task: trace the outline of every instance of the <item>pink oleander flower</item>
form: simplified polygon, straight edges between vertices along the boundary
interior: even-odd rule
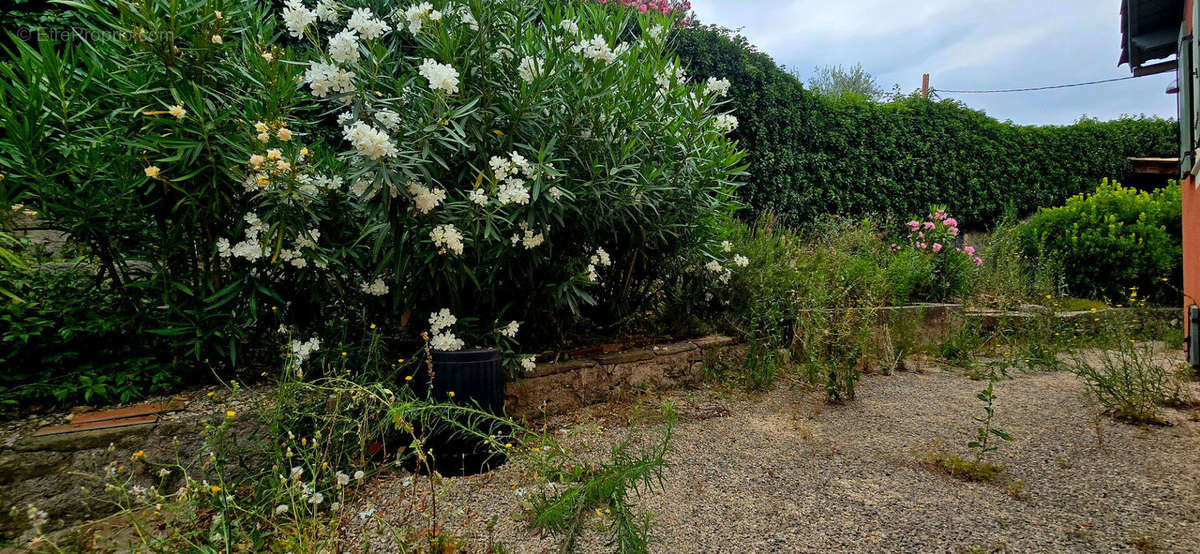
[[[976,251],[974,247],[970,246],[966,246],[963,250],[966,254],[970,255],[974,255]]]
[[[943,246],[941,243],[934,243],[931,249],[935,252],[939,252],[942,250]]]
[[[907,222],[907,226],[914,230],[921,226],[920,222],[914,220]]]
[[[936,226],[935,222],[929,221],[924,223],[923,227],[928,230],[933,230]]]
[[[926,247],[926,243],[922,242],[919,242],[915,245],[920,249],[925,249]]]
[[[952,218],[948,218],[943,221],[943,222],[946,226],[951,227],[956,227],[957,223],[956,219]]]
[[[980,257],[976,256],[973,260],[977,266],[981,266],[983,262],[983,261]]]
[[[948,229],[948,232],[953,236],[957,236],[959,233],[959,229],[956,227],[952,227]]]

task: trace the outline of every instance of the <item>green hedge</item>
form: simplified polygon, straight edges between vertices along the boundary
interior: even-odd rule
[[[806,221],[821,213],[878,213],[905,217],[923,212],[932,204],[944,204],[967,225],[976,227],[998,219],[1010,203],[1019,215],[1031,214],[1037,207],[1056,205],[1075,194],[1089,190],[1103,177],[1124,178],[1130,156],[1177,156],[1178,123],[1158,118],[1128,117],[1106,122],[1084,119],[1070,126],[1023,126],[997,120],[952,100],[930,101],[912,96],[881,104],[852,97],[828,98],[804,89],[800,82],[740,37],[715,27],[679,30],[674,39],[675,49],[692,78],[725,77],[731,81],[730,104],[741,123],[734,135],[750,153],[750,181],[741,190],[742,199],[757,211],[770,209],[792,221]]]
[[[1175,184],[1150,192],[1140,191],[1105,181],[1092,194],[1075,196],[1067,200],[1064,206],[1039,210],[1031,220],[1018,227],[1018,235],[1027,256],[1038,256],[1060,262],[1068,292],[1073,295],[1106,299],[1121,303],[1129,300],[1131,289],[1136,288],[1135,300],[1177,300],[1181,277],[1182,246],[1181,241],[1181,201],[1179,185]]]

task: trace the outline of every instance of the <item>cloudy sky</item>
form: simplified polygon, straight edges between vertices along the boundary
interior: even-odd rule
[[[691,0],[700,21],[738,29],[777,62],[808,76],[816,65],[862,63],[885,90],[897,83],[906,92],[920,88],[921,73],[931,73],[931,87],[956,90],[987,90],[1043,86],[1130,76],[1128,66],[1116,66],[1120,53],[1120,0]],[[1113,83],[1049,91],[1001,94],[946,94],[999,119],[1025,124],[1066,124],[1084,115],[1108,120],[1127,113],[1175,117],[1175,97],[1164,92],[1174,77],[1173,72]]]

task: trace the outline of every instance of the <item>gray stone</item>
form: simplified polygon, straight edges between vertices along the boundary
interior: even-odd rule
[[[137,425],[89,430],[41,436],[30,436],[18,441],[13,448],[18,451],[55,451],[68,452],[101,447],[105,447],[111,443],[121,442],[131,436],[146,437],[154,427],[155,423],[146,423]]]

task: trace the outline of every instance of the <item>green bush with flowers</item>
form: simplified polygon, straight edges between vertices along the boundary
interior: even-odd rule
[[[84,31],[79,42],[22,44],[11,61],[0,65],[0,165],[17,197],[70,237],[96,275],[96,286],[118,296],[137,332],[167,337],[180,372],[200,379],[210,368],[257,367],[273,358],[277,326],[297,335],[295,353],[312,354],[322,342],[354,343],[372,323],[385,327],[392,343],[417,342],[423,332],[438,350],[499,344],[515,352],[517,332],[526,348],[560,341],[567,331],[621,321],[658,301],[666,284],[686,274],[718,288],[733,265],[719,246],[741,172],[742,153],[726,135],[738,121],[720,108],[729,82],[714,78],[692,83],[665,44],[678,15],[596,3],[523,0],[395,3],[372,0],[308,4],[288,0],[278,11],[253,3],[213,1],[186,6],[164,0],[112,4],[87,0],[75,5]]]
[[[631,294],[662,275],[664,260],[697,258],[714,249],[720,232],[719,218],[730,213],[741,154],[724,134],[736,127],[736,119],[718,108],[729,83],[716,79],[692,85],[667,50],[666,39],[674,18],[585,3],[506,2],[421,2],[398,10],[387,2],[347,2],[331,15],[289,1],[281,13],[291,35],[311,46],[303,51],[306,91],[341,126],[350,193],[368,223],[362,240],[370,246],[374,272],[359,287],[399,311],[430,315],[428,329],[434,349],[454,350],[498,336],[511,340],[525,321],[535,337],[546,337],[588,310],[640,303]]]
[[[1141,291],[1141,300],[1174,301],[1181,282],[1182,236],[1180,185],[1174,184],[1152,192],[1141,191],[1104,180],[1093,193],[1071,197],[1063,206],[1043,209],[1016,230],[1026,256],[1060,261],[1062,265],[1067,292],[1071,295],[1123,302],[1133,289]]]
[[[977,267],[984,263],[974,246],[961,246],[959,222],[942,207],[934,207],[924,220],[911,220],[906,223],[906,230],[901,239],[891,244],[889,251],[894,254],[885,271],[891,288],[893,304],[903,304],[913,301],[943,301],[963,298],[969,291],[973,276]]]

